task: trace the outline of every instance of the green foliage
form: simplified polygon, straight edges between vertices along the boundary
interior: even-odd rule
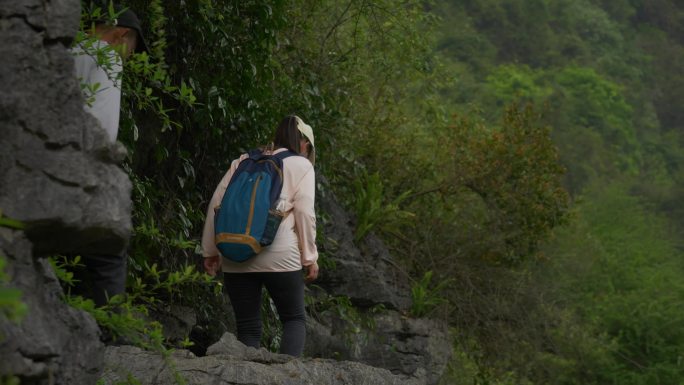
[[[87,312],[92,315],[103,330],[109,331],[114,339],[126,338],[136,345],[161,351],[165,350],[163,343],[163,337],[161,333],[161,324],[154,322],[150,323],[142,317],[147,314],[147,307],[140,305],[134,305],[130,297],[118,295],[110,299],[109,303],[101,308],[96,307],[93,301],[79,296],[72,296],[67,292],[64,300],[71,306]],[[62,255],[48,259],[57,277],[69,286],[74,286],[73,273],[68,271],[68,267],[78,265],[78,260],[74,263]]]
[[[194,266],[186,266],[182,269],[177,271],[169,271],[161,269],[155,264],[149,265],[145,263],[143,266],[143,271],[142,276],[138,276],[129,286],[130,290],[128,294],[132,301],[143,303],[149,306],[163,305],[159,302],[161,298],[168,303],[176,302],[174,297],[184,295],[189,291],[189,287],[193,285],[209,285],[213,283],[213,278],[206,274],[196,271]]]
[[[19,322],[28,310],[26,305],[21,300],[21,290],[7,286],[9,278],[5,272],[6,260],[4,255],[0,254],[0,314],[3,318],[13,322]],[[0,339],[2,339],[2,335],[0,335]]]
[[[332,244],[335,250],[338,246],[336,241],[326,236],[325,231],[326,224],[331,221],[329,215],[320,212],[316,210],[317,231],[316,234],[316,244],[319,245],[318,250],[318,258],[317,262],[321,270],[333,270],[337,267],[336,261],[328,256],[331,251],[319,246],[323,246],[323,240],[326,239],[329,244]]]
[[[97,38],[91,33],[95,27],[95,21],[100,20],[111,23],[115,20],[118,15],[114,10],[111,2],[104,8],[91,3],[86,3],[82,0],[80,27],[72,46],[82,52],[77,53],[91,56],[99,67],[103,69],[111,81],[116,84],[121,84],[121,74],[114,70],[121,62],[116,49],[117,47],[101,44]],[[79,79],[80,83],[80,87],[86,104],[92,106],[95,99],[95,95],[99,92],[102,85],[100,83],[90,84],[83,82],[83,79]]]
[[[551,17],[547,1],[541,0],[528,1],[522,0],[492,0],[488,1],[464,1],[461,5],[472,18],[479,31],[496,44],[498,50],[497,55],[499,59],[509,62],[522,62],[529,61],[532,65],[537,66],[548,61],[547,57],[553,50],[553,35],[550,23]]]
[[[435,17],[424,11],[423,4],[415,1],[404,2],[399,8],[394,1],[368,2],[300,1],[288,11],[288,23],[293,27],[284,29],[276,53],[276,59],[283,63],[282,70],[292,81],[291,87],[284,98],[299,102],[297,109],[308,110],[315,130],[320,129],[320,169],[331,181],[336,192],[344,198],[353,199],[353,186],[349,181],[354,180],[363,167],[371,173],[381,168],[387,157],[399,157],[395,150],[405,152],[400,146],[400,133],[409,132],[421,124],[422,116],[415,111],[435,108],[433,84],[437,81],[439,66],[430,53],[430,33],[424,33],[434,27]],[[303,87],[302,92],[296,92],[298,85]],[[393,151],[378,151],[379,147]],[[390,192],[392,196],[404,191]],[[383,182],[388,178],[382,175]]]
[[[380,175],[376,173],[369,175],[364,172],[359,178],[354,179],[355,197],[354,203],[357,222],[355,233],[355,241],[359,241],[370,231],[375,228],[386,232],[397,233],[400,226],[407,223],[410,219],[414,217],[414,214],[408,211],[400,209],[400,205],[410,195],[410,190],[405,191],[395,198],[388,201],[386,197]]]
[[[101,329],[115,341],[124,341],[128,344],[155,351],[162,355],[166,363],[171,369],[176,384],[183,385],[186,381],[175,368],[175,364],[170,357],[172,350],[168,349],[161,323],[149,319],[149,311],[159,307],[162,303],[160,295],[172,296],[187,291],[186,287],[191,284],[200,284],[209,282],[211,277],[194,271],[194,267],[188,266],[183,271],[169,272],[158,269],[156,265],[149,266],[145,265],[145,279],[150,283],[145,283],[141,278],[137,279],[134,285],[128,289],[128,293],[112,296],[107,304],[97,308],[92,300],[66,293],[64,297],[65,302],[71,306],[89,313],[96,321]],[[66,271],[67,267],[78,263],[69,261],[66,257],[58,256],[49,260],[58,278],[65,279],[64,284],[73,285],[73,275]],[[123,384],[138,384],[138,380],[130,375]],[[185,348],[193,344],[186,338],[180,345]],[[167,298],[164,303],[172,302]]]
[[[24,224],[20,221],[4,216],[3,215],[1,208],[0,210],[0,227],[4,227],[10,229],[21,230],[25,229],[25,224]]]
[[[173,302],[174,296],[179,296],[188,291],[187,287],[191,285],[201,285],[211,283],[211,277],[196,271],[191,265],[180,271],[168,272],[164,270],[159,270],[157,265],[145,265],[144,275],[136,279],[133,284],[128,287],[126,295],[119,295],[112,297],[104,307],[96,307],[92,300],[70,295],[68,291],[65,295],[65,301],[72,306],[90,313],[95,319],[100,327],[111,335],[114,340],[123,339],[134,345],[157,351],[167,356],[168,352],[165,346],[165,339],[161,325],[155,321],[150,321],[148,317],[150,310],[160,310],[168,303]],[[80,261],[78,257],[71,259],[61,256],[50,258],[50,262],[57,277],[67,286],[72,286],[76,283],[73,279],[73,273],[69,271],[69,267],[80,266]]]
[[[121,75],[123,100],[120,127],[120,138],[132,149],[131,145],[140,139],[141,133],[137,124],[134,120],[134,111],[146,116],[147,120],[155,122],[144,128],[146,134],[161,133],[182,126],[174,115],[194,105],[196,98],[190,88],[183,81],[175,82],[168,70],[168,65],[165,61],[164,51],[167,50],[164,27],[166,21],[160,1],[154,1],[149,4],[149,15],[153,21],[154,33],[146,34],[151,48],[150,56],[146,53],[134,54],[124,63],[124,71]],[[98,3],[83,3],[83,10],[81,30],[74,43],[84,47],[87,53],[97,58],[98,64],[111,71],[111,61],[107,58],[112,55],[112,47],[102,47],[92,43],[97,40],[86,32],[93,26],[86,21],[99,19],[103,13],[102,8]],[[148,192],[144,188],[149,186],[148,179],[133,174],[133,169],[126,167],[136,184],[135,193]],[[158,161],[166,160],[169,156],[168,150],[158,146],[152,153]],[[168,242],[173,246],[180,244],[185,248],[190,248],[186,239],[174,234]],[[150,211],[136,210],[138,216],[151,215]],[[158,218],[156,213],[151,218],[144,217],[146,223]],[[178,176],[179,183],[183,184],[183,176]],[[115,17],[110,9],[109,18]],[[184,222],[185,227],[189,226],[189,221]],[[187,172],[195,171],[184,167]],[[138,9],[138,15],[144,14]],[[171,204],[178,201],[171,200]],[[189,233],[186,228],[185,235]],[[147,208],[151,209],[151,203]],[[142,231],[143,236],[147,233]],[[150,250],[139,250],[145,252]]]
[[[93,316],[101,328],[111,333],[114,340],[124,339],[130,344],[148,349],[166,353],[166,349],[164,346],[164,338],[161,324],[155,321],[149,321],[144,318],[149,314],[147,308],[142,305],[135,305],[129,300],[124,300],[119,297],[112,298],[107,306],[103,308],[97,308],[92,300],[86,299],[79,296],[66,296],[67,303],[75,308],[86,311]]]
[[[551,88],[545,84],[540,85],[540,78],[539,71],[535,71],[526,66],[503,65],[493,70],[491,74],[486,77],[486,90],[490,94],[493,101],[489,103],[501,109],[515,102],[523,102],[540,104],[552,93]]]
[[[411,290],[412,306],[410,312],[413,317],[424,317],[430,314],[435,308],[448,304],[448,300],[444,297],[442,292],[446,286],[450,284],[452,280],[444,280],[435,285],[432,284],[433,271],[427,271],[420,280],[413,283]]]
[[[439,246],[419,248],[421,264],[441,274],[439,247],[450,249],[459,263],[459,270],[451,269],[459,288],[449,299],[456,310],[454,316],[469,320],[458,324],[465,336],[474,336],[478,354],[468,352],[467,359],[475,361],[464,381],[471,384],[482,366],[488,367],[489,382],[502,381],[511,369],[516,382],[573,384],[638,383],[680,383],[672,359],[680,355],[677,327],[660,326],[679,322],[680,315],[672,298],[680,286],[662,274],[666,270],[678,271],[676,241],[667,235],[669,226],[681,227],[679,184],[682,136],[671,129],[681,126],[681,109],[673,106],[681,103],[682,29],[673,27],[684,10],[673,1],[645,2],[589,0],[527,2],[512,0],[449,2],[437,9],[446,19],[440,50],[458,77],[458,90],[446,89],[443,94],[452,97],[462,115],[479,114],[491,122],[500,115],[494,108],[506,102],[530,101],[544,105],[543,121],[548,123],[562,163],[568,170],[563,182],[574,196],[581,196],[584,203],[569,227],[562,230],[553,244],[533,265],[522,264],[521,280],[511,273],[484,267],[468,259],[497,244],[497,238],[475,230],[487,222],[488,206],[462,196],[440,202],[425,196],[420,200],[451,214],[463,226],[455,226],[455,239],[435,236],[445,225],[422,222],[421,237]],[[525,305],[526,315],[509,310],[506,301]],[[610,253],[605,235],[622,239]],[[600,189],[626,179],[631,181],[627,187]],[[526,270],[534,272],[533,278],[523,279]],[[653,288],[655,281],[665,282],[662,288]],[[642,263],[651,258],[659,261],[650,265]],[[677,219],[669,224],[662,214]],[[627,211],[636,217],[624,218]],[[639,225],[646,219],[650,227]]]
[[[157,212],[159,202],[164,200],[164,192],[154,187],[151,180],[134,175],[131,177],[133,184],[133,200],[137,209],[134,213],[135,228],[130,257],[134,261],[133,268],[140,272],[146,261],[157,261],[177,268],[167,261],[160,260],[159,256],[172,255],[181,251],[186,257],[196,251],[199,246],[192,233],[193,225],[203,219],[203,214],[196,209],[191,207],[178,198],[167,203],[166,212],[163,216]]]
[[[594,369],[601,380],[623,384],[667,384],[681,381],[681,353],[684,348],[684,336],[681,332],[684,321],[684,315],[678,310],[684,290],[684,286],[679,278],[682,272],[681,253],[676,247],[675,238],[665,218],[648,211],[639,198],[629,195],[624,183],[595,187],[588,191],[580,208],[580,221],[574,226],[561,232],[554,244],[554,253],[558,258],[550,280],[560,287],[560,293],[578,313],[587,329],[603,333],[613,343],[608,346],[608,359],[604,358],[603,365]],[[580,247],[568,248],[569,243]]]
[[[513,371],[498,371],[496,367],[489,366],[483,360],[483,352],[479,350],[477,341],[461,337],[454,339],[453,349],[450,361],[447,364],[446,370],[439,383],[441,385],[531,385],[535,383],[528,379],[522,378]],[[451,334],[455,336],[460,334],[457,329],[452,329]]]
[[[262,331],[261,345],[266,347],[270,352],[279,352],[281,341],[282,343],[282,324],[279,319],[277,309],[274,302],[266,290],[262,290],[261,308],[262,320],[263,333]]]
[[[360,333],[364,329],[371,331],[371,332],[375,330],[375,324],[373,315],[384,310],[384,307],[380,305],[375,306],[367,313],[363,313],[354,306],[349,298],[345,296],[329,296],[323,304],[323,307],[329,306],[330,310],[334,312],[337,317],[346,322],[347,326],[343,333],[349,336]]]
[[[549,136],[549,128],[540,123],[539,117],[530,106],[523,109],[511,108],[507,109],[500,128],[490,129],[463,119],[457,120],[445,140],[450,153],[454,154],[453,175],[448,175],[446,191],[453,193],[473,192],[484,205],[484,216],[478,225],[485,227],[490,246],[483,256],[495,262],[515,263],[534,254],[539,242],[548,236],[552,228],[563,222],[569,203],[567,193],[560,187],[560,176],[564,173],[557,160],[557,151]]]
[[[342,328],[335,328],[334,333],[342,336],[348,347],[352,347],[356,343],[360,342],[365,342],[369,333],[373,334],[376,327],[374,317],[375,315],[384,311],[386,309],[381,305],[377,305],[365,311],[360,310],[354,306],[349,298],[345,296],[334,296],[326,293],[316,286],[313,288],[321,291],[313,294],[310,291],[305,297],[306,308],[310,315],[319,321],[324,321],[331,314],[335,320],[341,321]]]
[[[5,256],[0,253],[0,314],[6,319],[13,322],[19,322],[28,310],[26,305],[21,300],[21,290],[6,286],[10,279],[5,270],[7,261]],[[0,209],[0,227],[19,230],[25,227],[23,223],[3,216]],[[8,384],[12,384],[13,379],[11,377],[7,379]],[[2,339],[2,335],[0,335],[0,340]]]
[[[555,60],[576,59],[579,64],[591,60],[602,61],[613,60],[622,49],[624,43],[624,39],[619,26],[602,8],[595,5],[596,1],[580,0],[560,1],[548,2],[550,13],[555,16],[551,22],[556,33],[555,40],[558,45],[556,52],[563,54]]]
[[[568,139],[569,135],[580,136],[593,131],[601,136],[608,152],[612,152],[617,165],[606,165],[631,174],[636,173],[641,164],[640,146],[637,140],[635,130],[632,124],[632,107],[627,104],[618,85],[603,78],[592,69],[567,67],[555,75],[555,81],[562,88],[558,97],[562,101],[552,103],[562,103],[558,108],[559,112],[567,109],[566,115],[569,119],[569,132],[560,134],[561,139]],[[576,163],[581,163],[583,158],[575,157],[569,160]]]
[[[20,379],[14,376],[0,375],[0,385],[19,385],[21,384]]]
[[[641,108],[649,103],[643,71],[651,72],[645,55],[632,49],[624,41],[630,38],[601,6],[614,13],[629,14],[629,9],[618,11],[618,6],[584,0],[546,1],[533,7],[530,3],[516,0],[495,0],[484,2],[467,2],[461,5],[451,4],[440,11],[447,17],[476,30],[467,32],[483,41],[479,46],[494,45],[499,51],[498,58],[489,57],[488,62],[472,67],[476,77],[458,82],[470,92],[460,103],[464,105],[475,103],[484,109],[483,114],[489,120],[498,119],[500,106],[518,100],[545,104],[548,111],[545,115],[553,129],[554,141],[561,149],[561,160],[568,170],[565,182],[573,193],[600,176],[614,177],[622,173],[635,174],[643,165],[643,150],[636,136],[638,124],[645,121]],[[453,61],[452,69],[473,61],[459,56],[458,46],[444,52],[448,60]],[[445,33],[443,40],[451,39],[451,33]],[[528,33],[533,30],[542,31],[538,33]],[[470,76],[459,71],[460,76]]]
[[[514,103],[522,104],[528,102],[546,106],[545,120],[553,127],[553,136],[560,149],[562,163],[569,169],[566,181],[574,192],[601,175],[615,176],[621,173],[635,174],[643,164],[643,152],[634,127],[633,109],[628,103],[620,86],[597,73],[594,69],[572,66],[548,71],[531,69],[527,66],[504,64],[495,69],[486,77],[480,102],[488,109],[485,114],[490,120],[499,116],[498,108]]]
[[[681,380],[681,353],[684,348],[684,314],[676,310],[681,303],[684,287],[679,278],[682,272],[681,255],[672,241],[674,236],[668,229],[668,225],[663,219],[644,210],[636,198],[627,196],[619,190],[619,186],[600,193],[586,209],[587,221],[598,231],[593,232],[606,250],[596,274],[610,274],[610,279],[603,282],[594,293],[596,302],[586,310],[590,314],[596,314],[607,332],[617,340],[620,346],[616,353],[621,359],[622,383],[646,384],[651,383],[671,383]]]
[[[113,385],[141,385],[140,381],[130,374],[129,373],[125,381],[118,381]],[[96,382],[96,385],[105,385],[107,384],[104,379],[101,378],[101,379]]]

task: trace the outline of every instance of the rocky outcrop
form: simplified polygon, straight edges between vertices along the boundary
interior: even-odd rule
[[[109,144],[105,133],[92,116],[84,111],[80,87],[73,73],[73,59],[67,48],[79,25],[80,4],[78,0],[61,1],[25,0],[21,1],[2,1],[0,8],[0,31],[3,37],[0,47],[0,82],[4,91],[0,94],[0,206],[4,215],[28,223],[27,235],[33,244],[35,254],[84,252],[109,253],[125,250],[131,229],[131,184],[127,176],[117,164],[125,153],[118,145]]]
[[[317,285],[324,290],[323,296],[347,296],[355,306],[356,316],[345,318],[334,312],[313,313],[307,325],[307,341],[305,353],[309,356],[352,360],[387,369],[393,373],[408,376],[428,384],[436,384],[444,371],[451,355],[451,345],[447,325],[434,320],[409,318],[406,314],[411,305],[410,286],[406,273],[397,267],[383,242],[375,235],[369,234],[358,244],[353,241],[353,220],[341,206],[328,187],[325,178],[319,178],[323,187],[317,196],[321,211],[328,216],[321,229],[323,234],[320,249],[333,266],[322,270]]]
[[[180,374],[188,385],[201,384],[246,385],[260,384],[267,385],[281,385],[286,384],[299,385],[417,385],[421,382],[402,376],[397,376],[384,369],[376,368],[354,362],[319,359],[295,359],[289,356],[270,353],[264,349],[257,350],[246,346],[237,341],[232,334],[226,333],[219,342],[209,348],[205,357],[196,357],[188,351],[177,351],[168,359],[164,359],[160,354],[142,350],[134,347],[107,347],[105,362],[107,367],[103,377],[105,384],[112,385],[127,380],[131,375],[143,384],[162,385],[174,383],[174,377]]]
[[[0,5],[0,85],[0,210],[4,215],[27,224],[25,232],[0,227],[0,252],[8,262],[9,286],[21,289],[28,312],[18,325],[0,316],[0,376],[9,375],[18,377],[22,384],[95,384],[102,367],[104,348],[99,339],[99,329],[91,317],[66,305],[61,298],[62,290],[44,256],[59,253],[118,253],[126,247],[131,227],[130,181],[117,163],[123,158],[121,148],[108,143],[106,135],[93,118],[83,110],[83,101],[79,85],[73,74],[73,60],[67,49],[79,25],[80,0],[27,0],[15,1],[1,0]]]
[[[412,376],[416,378],[423,379],[429,384],[437,384],[442,375],[451,356],[452,347],[446,323],[428,319],[419,319],[406,317],[394,312],[383,312],[374,317],[374,329],[365,339],[365,349],[358,349],[359,355],[353,358],[359,361],[374,366],[386,368],[393,372]]]
[[[193,309],[190,307],[172,304],[164,311],[152,310],[147,318],[159,322],[162,326],[164,336],[169,343],[175,346],[187,338],[190,334],[193,328],[197,323],[197,317]]]
[[[318,314],[316,318],[310,317],[307,327],[307,341],[305,353],[308,356],[352,360],[376,367],[388,369],[391,373],[406,376],[425,384],[437,384],[442,375],[451,356],[451,344],[446,324],[433,320],[406,317],[395,311],[385,310],[377,313],[365,315],[366,319],[360,323],[353,323],[334,314]]]
[[[354,242],[352,219],[340,205],[328,187],[324,188],[317,197],[320,209],[329,216],[321,228],[323,234],[320,250],[332,261],[334,268],[322,270],[317,284],[324,288],[328,292],[349,297],[355,305],[367,308],[380,304],[388,308],[399,310],[406,310],[411,306],[410,293],[410,286],[406,275],[392,263],[392,257],[382,243],[372,234],[366,237],[363,244],[364,248],[360,249]],[[321,185],[326,186],[325,178],[319,178]]]
[[[18,288],[24,293],[22,300],[28,307],[28,312],[19,325],[0,318],[0,375],[13,375],[19,377],[23,384],[93,384],[98,379],[103,360],[103,345],[99,340],[100,331],[96,323],[88,314],[65,305],[61,297],[62,289],[47,260],[43,258],[33,258],[31,251],[31,245],[22,232],[0,228],[0,253],[8,258],[8,268],[6,272],[12,277],[11,286]]]

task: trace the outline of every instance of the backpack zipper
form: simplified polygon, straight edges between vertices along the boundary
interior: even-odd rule
[[[251,196],[250,205],[250,209],[247,224],[245,235],[249,235],[253,219],[255,202],[257,189],[262,178],[262,175],[259,175],[254,185]]]

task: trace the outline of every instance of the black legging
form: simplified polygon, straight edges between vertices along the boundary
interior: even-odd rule
[[[125,293],[126,275],[126,263],[127,257],[123,255],[84,254],[81,261],[82,266],[67,268],[73,273],[77,284],[71,289],[71,294],[84,296],[82,297],[93,299],[96,306],[100,307],[106,305],[109,299],[115,295]]]
[[[259,348],[262,330],[261,313],[260,315],[262,286],[266,287],[277,308],[279,318],[283,325],[283,335],[279,352],[297,357],[301,355],[304,348],[306,329],[306,323],[304,301],[304,285],[303,276],[301,271],[288,272],[229,273],[224,274],[225,286],[234,310],[237,326],[238,340],[248,346]]]

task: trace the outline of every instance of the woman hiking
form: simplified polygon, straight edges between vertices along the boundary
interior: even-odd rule
[[[305,331],[304,283],[317,279],[319,269],[317,264],[318,254],[316,244],[316,225],[314,209],[315,175],[313,165],[315,161],[314,138],[312,128],[294,114],[283,119],[276,129],[272,144],[261,149],[265,155],[274,155],[286,151],[290,151],[300,156],[289,156],[282,159],[282,187],[278,209],[285,213],[272,243],[263,249],[255,256],[243,262],[234,262],[221,257],[215,241],[215,210],[220,204],[233,175],[241,162],[250,156],[245,154],[233,161],[230,168],[216,188],[209,205],[203,231],[202,244],[205,271],[212,276],[223,271],[225,286],[235,313],[238,340],[248,346],[259,348],[262,331],[261,310],[262,286],[266,288],[276,307],[283,326],[283,334],[279,353],[300,356],[304,350]]]

